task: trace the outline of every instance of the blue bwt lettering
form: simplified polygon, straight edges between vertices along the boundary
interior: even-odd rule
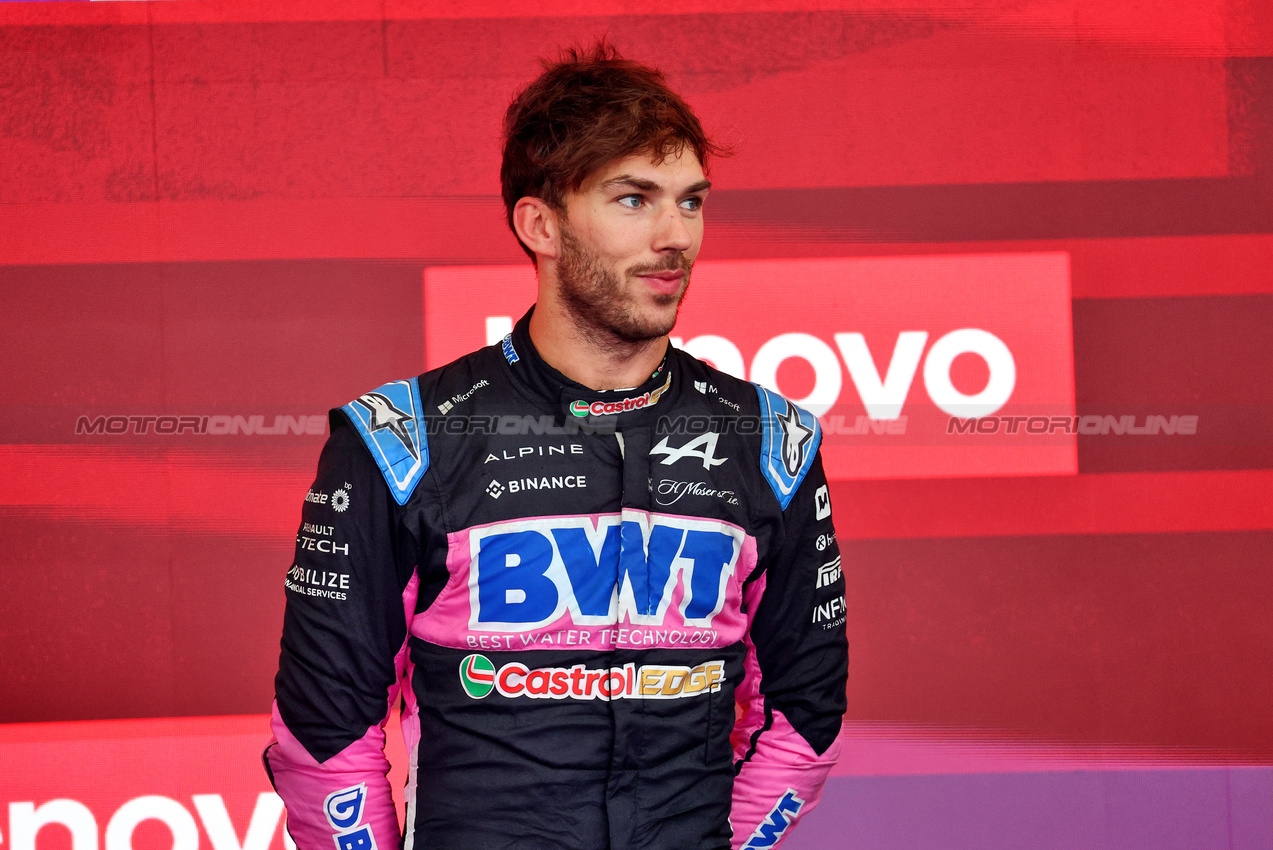
[[[563,600],[583,617],[612,619],[653,618],[665,614],[674,589],[673,568],[679,557],[682,562],[685,588],[684,619],[707,621],[720,609],[723,577],[736,558],[735,539],[731,534],[657,521],[646,529],[641,522],[626,521],[593,531],[575,522],[561,527],[489,533],[480,540],[474,566],[477,576],[477,622],[486,624],[523,625],[547,623],[564,608]]]

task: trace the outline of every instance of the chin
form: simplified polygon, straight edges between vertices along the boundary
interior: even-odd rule
[[[646,331],[645,339],[654,339],[669,335],[675,327],[678,315],[677,310],[672,310],[670,315],[659,314],[648,317],[647,321],[643,323]]]

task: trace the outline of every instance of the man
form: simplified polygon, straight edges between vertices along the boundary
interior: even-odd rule
[[[507,112],[502,181],[510,226],[538,269],[538,303],[502,342],[414,379],[389,383],[332,412],[330,436],[305,503],[296,559],[287,579],[287,606],[267,771],[288,809],[288,831],[301,850],[389,850],[401,841],[385,774],[382,724],[399,698],[409,754],[405,848],[772,848],[815,805],[837,750],[846,676],[843,589],[815,418],[775,394],[725,375],[667,344],[702,241],[707,159],[715,150],[687,105],[650,69],[624,60],[603,44],[586,56],[571,52],[522,92]]]

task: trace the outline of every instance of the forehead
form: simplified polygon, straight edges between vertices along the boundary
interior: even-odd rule
[[[696,155],[688,147],[658,163],[648,154],[637,154],[615,159],[592,172],[584,181],[580,188],[580,194],[596,191],[605,191],[617,182],[624,182],[626,177],[636,181],[656,184],[661,190],[674,194],[704,180],[704,171]]]

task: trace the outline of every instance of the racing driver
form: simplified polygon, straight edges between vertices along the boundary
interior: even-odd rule
[[[509,225],[538,270],[538,302],[502,341],[421,376],[390,382],[333,411],[314,484],[305,497],[295,559],[286,579],[287,602],[266,770],[287,808],[287,832],[302,850],[505,848],[699,850],[775,847],[816,804],[837,752],[847,677],[844,589],[815,417],[768,390],[729,376],[668,344],[703,236],[708,157],[721,153],[659,72],[624,59],[603,42],[589,51],[568,51],[517,97],[506,112],[501,180]],[[405,830],[400,831],[386,775],[383,723],[399,700],[409,760]]]

